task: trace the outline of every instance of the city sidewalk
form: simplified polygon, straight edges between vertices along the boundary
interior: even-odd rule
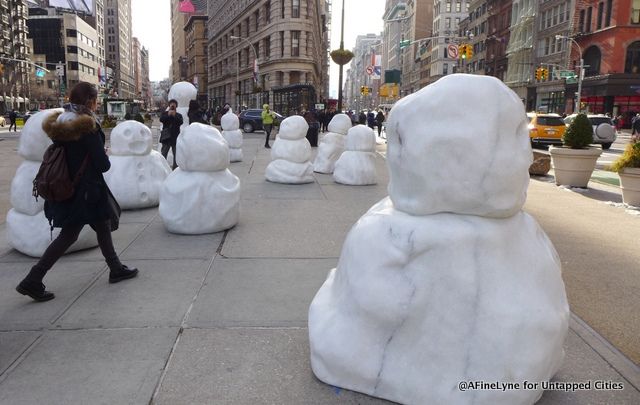
[[[262,147],[262,133],[245,135],[244,162],[231,164],[231,169],[242,181],[240,224],[227,232],[193,237],[166,233],[156,208],[123,212],[120,229],[114,233],[115,246],[126,264],[140,268],[139,278],[113,285],[107,283],[108,272],[97,248],[64,256],[45,279],[48,288],[57,294],[53,301],[36,304],[13,289],[35,261],[8,248],[3,224],[0,230],[0,404],[150,404],[380,404],[388,402],[325,385],[314,378],[310,368],[307,328],[307,308],[331,268],[335,267],[347,231],[370,206],[387,195],[388,176],[382,155],[377,160],[379,185],[355,187],[336,184],[329,175],[315,174],[316,182],[304,185],[284,185],[265,182],[264,171],[270,160],[270,152]],[[566,360],[554,380],[567,382],[608,381],[624,383],[624,390],[554,391],[546,392],[539,404],[640,404],[640,372],[636,366],[579,317],[573,314],[566,346]],[[636,235],[640,219],[625,212],[624,208],[608,205],[587,193],[565,192],[549,182],[549,178],[532,179],[527,208],[541,223],[557,247],[571,281],[575,266],[590,266],[588,257],[578,262],[571,252],[573,236],[560,226],[584,214],[591,221]],[[625,296],[636,314],[626,319],[626,330],[633,331],[639,307],[637,289],[634,296]],[[615,197],[615,191],[598,187],[589,192],[604,199]],[[553,214],[559,209],[570,218],[560,222]],[[623,332],[623,341],[635,338]]]

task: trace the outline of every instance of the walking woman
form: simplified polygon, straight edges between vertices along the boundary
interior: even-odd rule
[[[46,273],[76,240],[83,227],[88,224],[96,233],[100,249],[110,270],[109,282],[114,283],[135,277],[139,271],[135,268],[131,269],[121,263],[112,243],[111,231],[117,228],[119,209],[104,180],[103,173],[109,170],[110,162],[104,148],[105,136],[96,120],[94,113],[97,107],[97,90],[91,83],[80,82],[72,88],[69,96],[70,104],[65,105],[63,113],[53,114],[43,122],[43,129],[54,143],[58,143],[64,147],[69,171],[72,179],[78,172],[82,173],[72,197],[62,202],[45,201],[45,214],[53,226],[62,228],[60,234],[48,247],[38,262],[16,288],[19,293],[28,296],[37,301],[48,301],[55,297],[53,293],[45,290],[43,279]]]

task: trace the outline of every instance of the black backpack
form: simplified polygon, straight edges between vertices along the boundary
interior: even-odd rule
[[[86,168],[89,158],[88,152],[80,168],[72,181],[68,168],[65,149],[62,145],[54,143],[47,148],[43,156],[43,160],[38,172],[33,182],[33,187],[32,194],[37,200],[38,195],[48,201],[65,201],[72,197],[75,189]]]

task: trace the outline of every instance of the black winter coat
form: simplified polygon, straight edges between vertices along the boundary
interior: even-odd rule
[[[63,227],[73,224],[89,224],[111,219],[108,201],[109,190],[102,174],[110,169],[110,161],[104,149],[105,136],[99,125],[92,116],[84,115],[77,115],[73,120],[62,122],[57,120],[60,114],[53,114],[43,122],[43,129],[53,142],[64,146],[68,166],[71,177],[74,178],[86,156],[89,155],[89,160],[83,175],[75,189],[74,195],[69,199],[61,202],[45,201],[45,216],[51,221],[54,227]]]
[[[204,113],[199,109],[195,109],[197,110],[189,110],[187,114],[189,120],[189,124],[196,123],[208,124],[204,118]]]
[[[171,135],[169,142],[169,144],[175,145],[180,132],[180,128],[183,124],[184,120],[182,114],[176,111],[176,113],[174,116],[170,116],[167,110],[161,114],[160,120],[163,125],[163,128],[169,128]]]

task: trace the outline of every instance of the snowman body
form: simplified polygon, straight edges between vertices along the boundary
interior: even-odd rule
[[[346,149],[341,155],[336,162],[333,174],[334,181],[338,183],[349,185],[371,185],[376,183],[375,152],[376,136],[372,129],[364,125],[358,125],[349,129],[346,138]]]
[[[240,180],[228,170],[229,162],[229,147],[218,130],[210,126],[198,123],[194,123],[184,130],[177,142],[177,161],[179,168],[173,171],[164,182],[160,194],[159,214],[169,232],[183,234],[201,234],[219,232],[235,226],[239,218]]]
[[[120,123],[112,130],[110,138],[111,168],[104,176],[107,183],[117,201],[123,209],[135,209],[158,206],[159,202],[159,195],[162,184],[171,171],[170,166],[159,152],[152,150],[152,134],[150,129],[145,125],[137,121],[131,120]]]
[[[531,158],[525,111],[517,95],[495,78],[469,75],[451,75],[399,101],[391,112],[388,125],[390,181],[389,196],[372,207],[349,231],[336,269],[332,270],[310,305],[308,320],[312,370],[318,378],[327,383],[405,404],[532,404],[540,398],[543,389],[495,390],[459,390],[460,381],[539,382],[550,380],[560,367],[564,356],[563,345],[568,330],[569,310],[560,270],[560,261],[550,240],[532,217],[521,211],[525,201]],[[457,110],[450,106],[464,108],[466,120],[454,119]],[[486,94],[492,94],[495,102],[485,103]]]
[[[344,151],[346,141],[345,136],[352,125],[350,117],[345,114],[336,114],[329,123],[328,128],[328,132],[321,139],[318,146],[318,151],[315,159],[313,163],[313,170],[320,173],[329,174],[333,173],[334,169],[335,163]]]
[[[33,181],[41,165],[44,152],[52,142],[42,128],[43,121],[53,113],[62,113],[63,109],[51,109],[38,112],[29,119],[22,130],[18,150],[18,154],[25,159],[19,166],[11,183],[10,200],[12,207],[7,214],[6,224],[8,241],[10,246],[24,254],[34,257],[40,257],[52,241],[60,232],[60,228],[55,228],[52,235],[49,223],[44,214],[44,202],[42,198],[35,199],[32,195]],[[97,246],[96,234],[88,226],[81,231],[77,241],[66,252],[70,252],[89,248]]]
[[[311,157],[311,147],[309,142],[306,138],[306,133],[308,129],[308,125],[305,119],[300,116],[292,116],[283,120],[280,126],[279,132],[271,148],[271,163],[266,167],[265,176],[268,181],[279,183],[294,184],[299,184],[314,182],[313,171],[313,166],[310,161]]]
[[[243,137],[242,132],[239,128],[239,118],[229,108],[229,111],[221,117],[222,135],[227,142],[229,146],[230,158],[230,162],[239,162],[243,160],[243,154],[242,149]]]

